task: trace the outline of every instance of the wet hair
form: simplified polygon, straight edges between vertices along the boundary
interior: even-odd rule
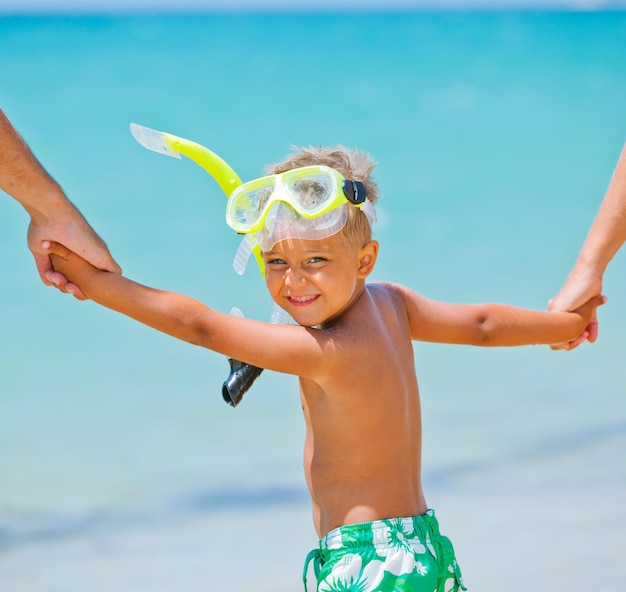
[[[366,198],[374,205],[378,198],[378,187],[371,177],[376,164],[369,154],[355,149],[349,149],[341,145],[329,147],[292,147],[292,153],[282,161],[265,167],[266,175],[277,174],[297,168],[315,165],[323,165],[328,166],[336,170],[347,179],[359,181],[364,184],[366,191]],[[360,248],[372,239],[372,230],[366,216],[358,207],[348,207],[348,216],[347,221],[341,232],[354,247]]]

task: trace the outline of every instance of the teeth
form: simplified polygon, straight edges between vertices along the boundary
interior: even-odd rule
[[[291,296],[290,299],[295,302],[300,303],[304,303],[315,299],[315,296],[307,296],[297,297]]]

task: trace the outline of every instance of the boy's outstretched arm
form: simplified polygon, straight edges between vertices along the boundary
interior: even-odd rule
[[[59,243],[47,242],[45,244],[49,251],[55,270],[61,273],[81,289],[85,296],[101,305],[121,313],[160,331],[194,344],[207,346],[207,337],[204,333],[204,327],[211,325],[210,320],[204,317],[217,313],[195,299],[179,294],[155,289],[135,282],[121,275],[99,270],[88,262]],[[200,322],[201,318],[207,322]]]
[[[144,286],[121,275],[97,269],[79,256],[58,243],[48,242],[46,246],[56,269],[81,289],[88,298],[103,306],[132,318],[159,331],[181,340],[203,347],[256,366],[286,373],[307,376],[319,375],[327,371],[328,359],[324,346],[320,342],[324,333],[298,326],[273,324],[242,318],[219,312],[188,296]]]
[[[605,302],[605,296],[595,296],[572,312],[550,312],[533,310],[500,304],[452,304],[428,299],[407,288],[398,286],[408,311],[412,337],[416,340],[435,342],[484,346],[513,346],[539,344],[550,344],[573,340],[584,332],[596,308]]]

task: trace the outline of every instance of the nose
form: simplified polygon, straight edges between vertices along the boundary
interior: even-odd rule
[[[295,286],[300,285],[306,282],[306,278],[305,275],[299,267],[290,267],[287,271],[285,278],[285,284],[288,286]]]

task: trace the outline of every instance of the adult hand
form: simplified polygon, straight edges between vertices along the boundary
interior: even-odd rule
[[[53,269],[48,250],[44,249],[42,245],[43,241],[54,241],[64,245],[69,249],[78,254],[97,268],[116,273],[121,273],[121,268],[112,257],[105,243],[96,233],[78,210],[67,198],[63,198],[58,207],[54,209],[52,216],[46,216],[39,214],[34,214],[28,229],[28,246],[34,257],[38,272],[43,282],[47,285],[53,285],[63,292],[72,294],[76,298],[80,300],[87,299],[76,285],[69,283],[63,275]]]
[[[106,245],[91,227],[75,206],[70,202],[57,182],[53,179],[39,162],[0,108],[0,189],[19,202],[30,215],[31,221],[28,231],[28,246],[33,254],[40,277],[46,285],[54,285],[62,291],[73,294],[77,299],[86,299],[78,287],[68,282],[62,274],[54,271],[48,252],[42,246],[42,241],[55,241],[63,244],[100,269],[121,273],[121,269],[113,259]]]

